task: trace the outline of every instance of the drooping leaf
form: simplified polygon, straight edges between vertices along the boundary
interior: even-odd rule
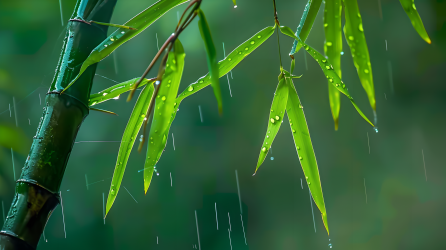
[[[95,94],[91,94],[90,97],[89,102],[89,106],[93,106],[100,103],[107,101],[111,99],[119,98],[120,95],[132,89],[133,85],[139,80],[139,78],[135,78],[115,85],[99,92]],[[143,80],[139,86],[140,87],[144,86],[148,83],[150,82],[150,83],[154,81],[153,79],[143,79]]]
[[[276,135],[279,130],[285,114],[285,111],[288,98],[288,88],[284,73],[279,74],[279,82],[276,90],[274,96],[270,111],[270,114],[268,120],[268,125],[266,135],[263,144],[262,144],[258,161],[256,168],[256,172],[266,157]]]
[[[302,167],[306,180],[314,201],[321,212],[324,225],[328,234],[329,232],[326,210],[322,190],[318,167],[308,128],[302,105],[301,104],[292,80],[290,78],[286,78],[287,82],[286,86],[288,87],[288,99],[286,109],[291,129],[300,163]]]
[[[247,56],[252,52],[270,37],[274,33],[275,27],[271,26],[260,31],[249,39],[240,45],[229,54],[228,54],[226,58],[222,60],[218,63],[219,69],[219,77],[222,77],[228,73],[239,63]],[[197,92],[212,83],[209,74],[207,74],[188,86],[177,98],[177,103],[178,103],[185,98]]]
[[[143,31],[168,11],[174,7],[190,0],[160,0],[125,23],[124,26],[135,28],[137,30],[131,30],[124,28],[119,28],[115,31],[93,50],[85,61],[84,61],[78,74],[66,88],[64,89],[60,86],[56,86],[58,91],[64,90],[68,88],[76,81],[89,66],[99,62],[105,58],[121,45],[136,36]]]
[[[150,100],[153,94],[154,88],[152,83],[144,88],[139,96],[131,115],[124,132],[121,142],[119,150],[116,164],[113,176],[109,194],[107,199],[106,210],[106,215],[107,215],[115,200],[120,187],[129,156],[140,129],[144,121],[149,106]]]
[[[217,100],[219,113],[222,114],[222,98],[220,86],[219,81],[219,67],[217,63],[216,52],[215,46],[211,34],[210,29],[203,12],[201,9],[198,9],[197,12],[199,19],[198,23],[200,32],[206,48],[207,61],[210,74],[211,83],[212,89],[213,87],[214,94]]]
[[[348,97],[352,104],[360,115],[369,123],[374,126],[355,103],[352,96],[350,95],[346,86],[333,69],[332,64],[321,54],[310,46],[306,44],[293,34],[290,28],[285,26],[281,26],[280,31],[284,34],[289,36],[299,41],[308,53],[316,60],[323,71],[329,82],[336,87],[336,89]]]
[[[308,0],[308,2],[306,6],[305,7],[304,12],[301,19],[295,35],[299,37],[305,42],[310,32],[320,7],[322,0]],[[298,42],[299,41],[295,40],[292,47],[291,51],[289,54],[291,55],[296,53],[300,50],[301,46]]]
[[[424,39],[427,43],[431,44],[431,41],[428,34],[427,33],[418,12],[414,3],[414,0],[400,0],[400,2],[403,8],[411,21],[411,22],[413,26],[423,40]]]
[[[362,85],[367,94],[370,104],[374,111],[376,111],[376,104],[375,95],[372,72],[369,53],[366,42],[362,21],[357,2],[356,0],[350,0],[346,1],[344,0],[345,10],[345,16],[346,22],[344,28],[344,33],[347,41],[350,48],[354,63],[356,68]]]
[[[325,0],[324,20],[325,40],[324,46],[324,50],[325,54],[330,61],[333,65],[334,70],[338,76],[342,79],[341,68],[342,37],[341,17],[342,11],[342,0]],[[329,101],[331,110],[334,121],[336,131],[338,128],[338,124],[340,109],[340,94],[338,90],[329,81],[328,84]]]
[[[150,185],[155,165],[159,160],[166,145],[170,127],[176,115],[177,107],[176,98],[184,67],[184,61],[185,55],[183,47],[179,39],[176,39],[174,46],[174,50],[169,53],[164,76],[163,81],[156,97],[154,113],[150,130],[149,135],[147,153],[144,168],[144,189],[146,193]]]

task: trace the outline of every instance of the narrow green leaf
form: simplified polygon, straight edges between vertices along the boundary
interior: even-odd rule
[[[292,61],[291,62],[290,73],[292,74],[294,70],[295,66],[295,60],[294,56],[291,55]]]
[[[118,116],[117,114],[111,111],[101,109],[93,108],[90,107],[90,110],[102,112],[108,114],[110,114]]]
[[[90,94],[89,105],[90,107],[95,105],[112,99],[119,98],[120,95],[128,91],[132,90],[133,86],[139,79],[140,78],[135,78],[115,85],[99,92],[95,94]],[[138,87],[140,87],[144,86],[148,83],[150,82],[150,83],[154,81],[153,79],[144,79],[140,84]]]
[[[213,87],[214,94],[217,100],[219,113],[222,114],[222,98],[220,86],[219,81],[219,67],[217,63],[216,51],[211,34],[210,29],[207,22],[204,14],[202,10],[198,8],[197,12],[199,17],[198,25],[200,30],[201,36],[205,44],[207,59],[208,66],[210,74],[211,83],[212,89]]]
[[[262,144],[258,161],[256,168],[256,172],[266,157],[276,135],[279,130],[284,117],[288,98],[288,89],[287,83],[285,80],[285,76],[282,72],[279,76],[279,81],[273,100],[270,111],[270,114],[268,120],[268,125],[266,135],[263,144]]]
[[[305,42],[310,32],[320,7],[322,0],[308,0],[308,2],[306,6],[305,7],[304,12],[303,14],[295,35],[299,37]],[[295,40],[292,47],[290,54],[294,54],[298,52],[300,50],[301,46],[298,42],[299,41]]]
[[[119,28],[115,31],[92,51],[86,60],[84,61],[78,74],[64,90],[61,86],[56,86],[58,91],[63,91],[71,86],[82,74],[89,66],[99,62],[108,56],[117,48],[143,31],[168,11],[174,7],[190,0],[160,0],[134,17],[123,25],[137,29],[135,30],[131,30],[124,28]]]
[[[350,95],[346,86],[333,69],[332,64],[321,54],[310,46],[306,44],[293,34],[290,28],[285,26],[281,26],[280,29],[282,33],[291,37],[299,41],[308,53],[316,60],[323,71],[328,80],[332,85],[336,87],[336,89],[348,97],[351,102],[359,114],[369,123],[374,126],[370,121],[363,113],[359,108],[354,101],[352,96]]]
[[[252,52],[270,37],[274,33],[275,27],[271,26],[260,31],[235,49],[224,59],[218,63],[219,69],[219,77],[222,77],[228,73],[247,56]],[[185,98],[197,92],[210,84],[211,80],[209,74],[207,74],[188,86],[177,98],[177,103],[178,103]]]
[[[123,25],[108,23],[99,22],[95,21],[90,21],[91,23],[95,23],[101,25],[114,27],[126,29],[133,30],[138,30],[136,29],[135,28]]]
[[[237,8],[236,0],[232,0],[234,5],[234,8]]]
[[[367,94],[370,104],[374,111],[376,111],[376,104],[375,95],[372,72],[369,53],[366,42],[362,21],[357,2],[356,0],[350,0],[346,1],[344,0],[345,10],[345,14],[346,22],[344,28],[344,33],[352,54],[353,60],[363,87]]]
[[[300,163],[302,167],[306,180],[314,201],[321,212],[324,225],[329,234],[329,230],[327,220],[327,215],[322,190],[318,167],[308,128],[302,105],[301,104],[292,80],[290,78],[286,78],[287,82],[286,86],[288,87],[288,100],[286,110],[288,116],[291,129]]]
[[[107,215],[115,200],[120,187],[128,159],[137,136],[142,125],[144,121],[149,106],[150,100],[153,94],[154,88],[152,83],[144,88],[139,96],[124,132],[121,142],[119,150],[116,164],[113,176],[109,194],[107,199],[106,210],[106,215]]]
[[[325,0],[324,23],[325,37],[324,50],[325,54],[332,64],[337,75],[342,79],[341,68],[342,37],[342,27],[341,23],[342,5],[342,0]],[[335,87],[329,81],[328,84],[329,101],[331,110],[334,121],[336,131],[338,128],[338,124],[340,109],[340,94]]]
[[[166,145],[170,127],[175,117],[178,106],[176,99],[184,67],[184,63],[185,53],[182,44],[177,38],[174,44],[174,51],[169,52],[168,60],[166,66],[166,70],[155,102],[154,113],[150,130],[149,135],[147,153],[144,168],[144,189],[146,193],[150,185],[155,165],[159,160]]]
[[[414,0],[400,0],[400,2],[403,8],[411,21],[411,22],[413,26],[423,40],[424,39],[427,43],[431,44],[431,41],[428,34],[427,33],[418,12],[414,3]]]

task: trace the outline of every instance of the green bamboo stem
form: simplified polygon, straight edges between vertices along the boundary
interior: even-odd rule
[[[59,203],[59,197],[58,193],[69,157],[78,131],[83,121],[89,113],[88,101],[96,66],[90,67],[85,72],[78,80],[76,85],[61,94],[55,90],[66,87],[79,72],[80,66],[94,48],[102,42],[106,37],[108,26],[94,24],[90,25],[80,22],[70,21],[68,26],[55,76],[46,97],[44,110],[29,154],[20,178],[16,183],[15,196],[0,234],[0,250],[21,249],[36,249],[38,243],[47,221],[53,211]],[[110,19],[117,0],[78,0],[71,19],[92,20],[108,23]]]

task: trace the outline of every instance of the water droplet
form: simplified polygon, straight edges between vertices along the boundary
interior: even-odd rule
[[[299,108],[303,109],[302,108],[304,107],[300,104],[299,103]]]
[[[330,69],[330,66],[326,66],[326,69]]]
[[[368,74],[369,72],[369,70],[368,69],[364,69],[364,73]]]
[[[300,150],[300,147],[299,146],[295,147],[298,149],[296,150]]]
[[[112,37],[109,39],[112,41],[116,40]]]
[[[205,81],[201,80],[200,79],[199,83],[203,83]]]
[[[275,116],[275,119],[278,120],[281,118],[279,116]]]
[[[342,51],[339,53],[342,55],[344,55],[344,52]]]
[[[308,51],[309,50],[309,46],[306,46],[305,49],[306,50]]]
[[[168,84],[167,83],[167,87],[170,87],[172,85]]]
[[[161,101],[165,101],[166,99],[166,97],[164,95],[161,99],[163,100]]]
[[[311,185],[311,182],[308,182],[308,185]]]
[[[332,46],[332,42],[326,42],[327,47],[328,46]]]
[[[305,179],[308,180],[308,176],[305,176]]]
[[[363,31],[363,27],[361,22],[359,25],[359,29],[362,33]]]
[[[271,123],[275,123],[275,120],[272,118],[270,119]]]
[[[328,61],[324,59],[323,58],[322,62],[325,63]]]
[[[141,117],[144,118],[145,116],[145,114],[141,114]]]
[[[300,157],[298,158],[301,160],[304,158]]]
[[[238,52],[239,55],[243,54],[241,53],[243,52]]]
[[[353,36],[349,36],[348,38],[351,42],[352,40],[353,42],[354,38]]]
[[[257,38],[261,38],[261,35],[258,35]]]
[[[250,48],[246,47],[245,50],[248,50]]]
[[[237,8],[237,5],[234,5],[234,8]]]
[[[414,3],[413,2],[412,6],[415,11],[416,9],[416,7]]]
[[[274,160],[274,157],[269,158],[272,160]]]
[[[374,127],[375,132],[378,133],[378,127]]]
[[[262,152],[266,152],[266,147],[263,147],[262,150]]]
[[[250,44],[254,44],[255,42],[256,41],[251,41]]]
[[[295,133],[296,132],[293,128],[292,132]]]
[[[188,89],[188,91],[193,91],[194,87],[193,86],[189,86]]]
[[[324,27],[328,27],[328,23],[324,23]]]
[[[124,30],[123,32],[122,30],[121,34],[125,34]]]
[[[331,82],[333,82],[333,80],[331,79],[328,80]]]
[[[232,61],[232,59],[230,58],[228,58],[228,61]]]

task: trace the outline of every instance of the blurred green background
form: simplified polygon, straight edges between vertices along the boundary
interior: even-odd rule
[[[225,115],[219,117],[212,89],[207,88],[183,101],[171,129],[166,149],[157,167],[160,176],[154,176],[149,192],[144,196],[142,170],[145,153],[132,152],[118,197],[104,224],[102,194],[107,197],[121,137],[136,98],[128,104],[123,97],[103,103],[97,107],[117,112],[118,117],[92,111],[79,131],[61,187],[66,228],[65,239],[61,206],[57,207],[49,220],[38,249],[192,249],[198,245],[194,210],[197,210],[202,249],[231,249],[228,228],[232,228],[231,237],[232,249],[327,249],[330,242],[335,249],[444,249],[445,192],[446,90],[444,69],[446,65],[446,0],[416,1],[417,9],[433,42],[429,46],[417,35],[398,0],[359,0],[374,76],[377,104],[379,133],[366,123],[343,95],[339,131],[335,132],[329,106],[326,78],[316,63],[309,57],[306,68],[302,50],[297,54],[295,74],[304,76],[294,81],[304,107],[319,167],[330,229],[328,237],[314,203],[314,227],[308,188],[304,185],[301,189],[302,172],[295,149],[288,123],[284,123],[267,158],[256,176],[252,177],[266,129],[269,111],[279,72],[278,52],[275,35],[234,69],[230,78],[232,94],[231,99],[226,77],[221,78]],[[44,96],[54,75],[67,21],[75,5],[75,0],[62,0],[63,27],[58,0],[17,0],[0,2],[0,126],[13,128],[20,136],[10,138],[11,132],[0,134],[0,198],[6,214],[13,197],[15,184],[10,147],[14,149],[15,174],[17,178],[24,163],[42,112]],[[202,4],[212,31],[219,58],[223,58],[223,41],[227,53],[266,26],[274,25],[272,2],[268,0],[239,0],[235,10],[229,0],[208,0]],[[186,4],[172,10],[137,37],[125,44],[98,65],[93,92],[141,75],[157,51],[157,36],[160,44],[174,31],[178,10],[181,14]],[[180,91],[207,72],[205,52],[195,21],[180,37],[186,51],[186,65]],[[342,60],[343,79],[358,104],[368,117],[372,119],[372,112],[358,78],[348,47],[345,42]],[[281,25],[296,29],[306,2],[302,0],[276,0]],[[111,22],[121,24],[152,4],[156,0],[119,0]],[[322,53],[324,37],[322,7],[307,42]],[[290,62],[287,56],[293,40],[281,35],[282,57],[287,70]],[[241,222],[235,171],[238,170],[246,245]],[[218,231],[216,227],[215,203],[218,211]],[[202,111],[203,122],[200,121],[199,105]],[[14,112],[13,97],[17,105]],[[86,174],[90,185],[86,187]]]

